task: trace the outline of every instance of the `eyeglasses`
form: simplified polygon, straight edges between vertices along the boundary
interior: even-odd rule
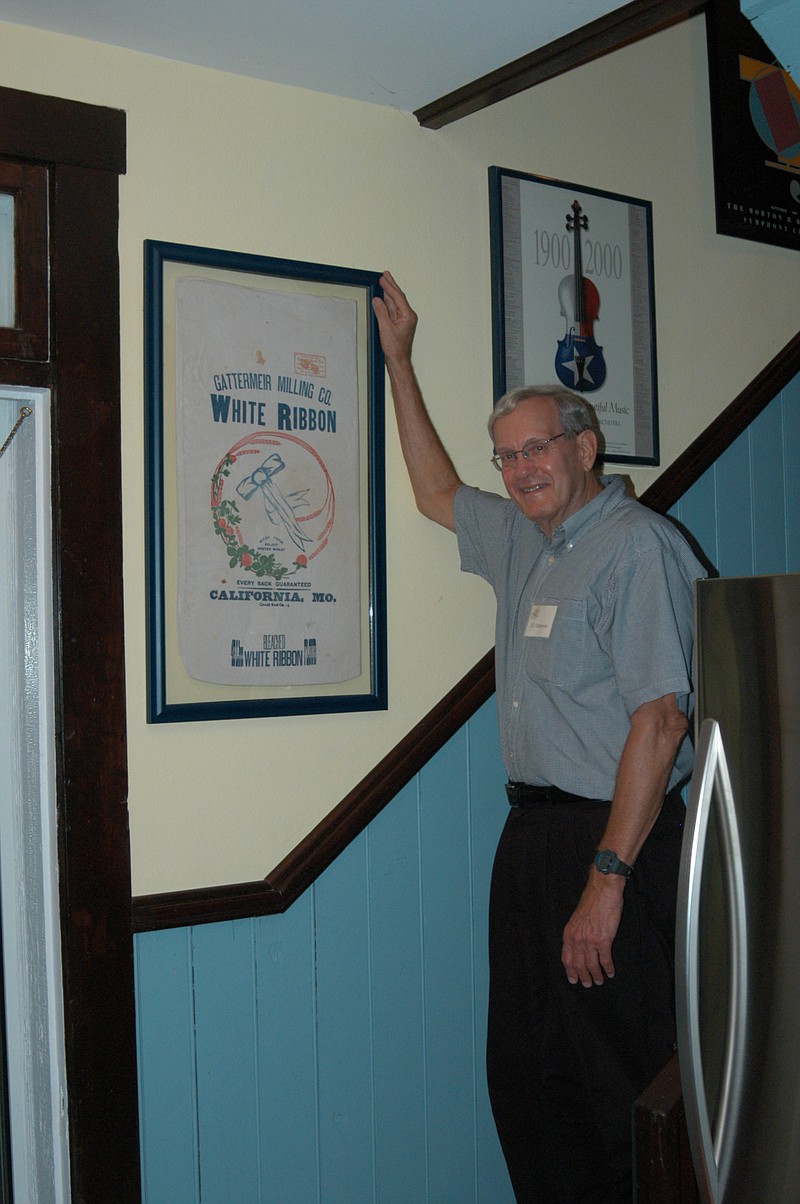
[[[491,457],[492,462],[499,472],[511,468],[515,465],[518,456],[522,456],[522,459],[526,461],[530,459],[539,460],[545,453],[550,444],[560,438],[565,436],[567,432],[563,432],[544,440],[530,440],[519,451],[509,450],[502,450]]]

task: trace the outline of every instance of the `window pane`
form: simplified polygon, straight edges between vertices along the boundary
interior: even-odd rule
[[[14,285],[14,196],[10,194],[0,193],[0,327],[15,327]]]

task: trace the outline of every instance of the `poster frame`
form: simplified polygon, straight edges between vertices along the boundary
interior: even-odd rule
[[[632,414],[633,436],[614,449],[604,440],[600,415],[601,448],[598,460],[620,464],[655,466],[660,464],[652,202],[634,197],[511,169],[489,167],[491,293],[492,290],[493,385],[495,402],[506,392],[519,386],[564,383],[556,380],[555,358],[556,336],[563,331],[537,326],[527,311],[526,298],[532,302],[538,286],[531,251],[521,230],[513,229],[504,206],[504,184],[520,189],[520,209],[524,206],[529,221],[542,211],[544,224],[548,221],[554,198],[563,196],[564,231],[571,202],[576,200],[585,212],[597,198],[619,211],[619,217],[630,231],[630,241],[633,246],[634,230],[638,249],[633,270],[624,294],[626,321],[629,322],[630,358],[623,359],[625,371],[636,384],[628,394],[625,390],[613,393],[610,378],[605,380],[606,396],[611,397],[608,406],[629,406]],[[553,269],[547,295],[551,297],[554,320],[564,324],[559,315],[558,278],[562,273]],[[598,394],[578,390],[597,411]],[[536,362],[535,376],[524,379],[527,362]],[[633,255],[625,262],[633,268]],[[600,308],[601,327],[603,325],[603,309]],[[575,238],[563,232],[562,238]]]
[[[796,70],[792,76],[759,34],[759,22],[750,20],[741,10],[739,0],[710,0],[705,9],[709,79],[716,230],[719,234],[800,252],[800,143],[798,139],[800,96]],[[779,146],[776,139],[782,135],[784,142]]]
[[[384,398],[384,364],[371,300],[378,295],[380,273],[154,240],[144,240],[145,529],[147,722],[157,723],[371,711],[387,708]],[[355,301],[358,383],[359,495],[359,540],[363,551],[361,573],[367,587],[360,590],[359,639],[366,652],[360,677],[353,682],[272,686],[228,686],[199,683],[199,697],[186,697],[188,688],[175,668],[177,571],[168,550],[177,547],[177,469],[174,455],[165,453],[165,436],[175,429],[177,403],[174,371],[167,371],[167,355],[178,356],[177,337],[174,327],[174,281],[184,269],[195,277],[236,281],[293,294],[344,296]],[[164,335],[172,323],[171,343]]]

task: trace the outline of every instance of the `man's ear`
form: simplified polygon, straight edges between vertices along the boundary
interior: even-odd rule
[[[592,430],[588,429],[578,433],[577,438],[580,457],[585,471],[590,471],[593,467],[597,457],[598,443],[596,433]]]

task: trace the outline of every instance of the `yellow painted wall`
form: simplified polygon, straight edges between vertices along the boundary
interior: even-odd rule
[[[496,488],[484,426],[492,393],[487,167],[494,164],[649,199],[653,202],[662,469],[680,452],[798,329],[797,254],[715,235],[704,21],[698,18],[436,132],[422,130],[410,114],[170,62],[77,39],[0,23],[0,84],[125,109],[128,122],[128,174],[122,178],[120,220],[125,604],[133,882],[135,894],[214,885],[262,877],[395,745],[492,644],[492,598],[483,583],[459,574],[454,539],[415,514],[391,418],[387,424],[387,533],[390,709],[385,713],[152,725],[145,723],[142,242],[154,239],[374,270],[390,265],[421,314],[416,363],[432,414],[465,480]],[[630,474],[641,491],[661,470],[639,469]]]

